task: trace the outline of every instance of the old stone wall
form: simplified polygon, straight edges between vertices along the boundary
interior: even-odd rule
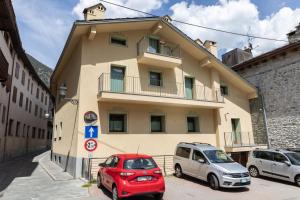
[[[244,69],[237,72],[255,86],[258,87],[264,99],[269,135],[269,141],[272,148],[287,148],[300,147],[300,51],[290,52],[281,56],[249,68]],[[266,137],[266,128],[264,128],[263,114],[259,109],[259,104],[256,109],[252,109],[252,119],[255,137],[258,143],[262,138]],[[260,104],[258,99],[249,104],[256,104],[254,103]]]

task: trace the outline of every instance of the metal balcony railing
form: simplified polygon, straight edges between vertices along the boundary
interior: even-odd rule
[[[224,132],[224,135],[225,147],[248,147],[255,146],[253,138],[253,136],[252,132]]]
[[[171,43],[160,40],[158,40],[158,43],[153,42],[153,39],[151,42],[151,37],[145,36],[137,43],[138,56],[139,56],[146,52],[146,53],[150,53],[159,55],[164,56],[179,58],[181,57],[181,53],[180,46],[176,44]]]
[[[153,96],[171,98],[183,99],[203,101],[212,102],[217,102],[221,103],[225,101],[219,90],[213,90],[210,88],[200,85],[193,85],[192,88],[188,92],[183,83],[169,82],[166,83],[162,82],[152,82],[152,84],[159,85],[161,86],[155,86],[151,85],[148,79],[137,77],[128,76],[116,78],[116,77],[112,78],[110,73],[102,73],[99,78],[99,93],[103,92],[107,92],[127,94],[131,94],[147,96]]]

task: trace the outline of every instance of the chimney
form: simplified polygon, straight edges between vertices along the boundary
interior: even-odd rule
[[[105,18],[105,13],[106,9],[103,4],[99,3],[97,4],[84,9],[83,11],[84,17],[84,18],[86,21],[93,20],[100,20]]]
[[[202,43],[201,39],[197,38],[197,39],[193,41],[202,46],[203,46],[203,41]]]
[[[300,41],[300,22],[298,26],[296,26],[296,30],[293,31],[287,34],[287,35],[289,42],[290,43],[294,43]]]
[[[217,57],[217,42],[208,40],[206,40],[203,45],[204,45],[205,48],[209,51],[216,57]]]
[[[251,50],[251,48],[247,48],[243,50],[238,48],[236,48],[222,55],[222,62],[226,65],[230,67],[234,66],[235,65],[239,64],[248,60],[252,58],[253,56]]]

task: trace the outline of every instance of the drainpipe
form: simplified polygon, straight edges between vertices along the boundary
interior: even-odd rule
[[[4,136],[4,142],[3,157],[2,161],[4,162],[6,158],[6,147],[8,132],[7,134],[8,130],[9,118],[10,111],[11,95],[13,87],[13,80],[15,68],[15,60],[17,53],[15,52],[14,51],[12,66],[11,83],[9,95],[8,100],[8,104],[6,116],[6,120]]]
[[[259,96],[260,94],[262,104],[262,108],[264,121],[264,124],[266,128],[267,142],[268,149],[269,148],[271,148],[269,137],[269,131],[268,127],[267,118],[265,107],[265,103],[263,94],[260,92],[260,89],[259,92]]]

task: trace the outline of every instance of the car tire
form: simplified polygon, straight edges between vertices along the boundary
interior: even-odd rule
[[[99,173],[97,176],[97,180],[96,184],[97,182],[97,187],[100,188],[102,187],[102,183],[101,176]]]
[[[156,200],[162,200],[163,198],[164,193],[158,193],[160,194],[155,194],[154,197]]]
[[[116,186],[113,186],[112,191],[112,200],[119,200],[122,198],[119,198],[118,191]]]
[[[181,169],[180,165],[176,164],[178,165],[175,165],[175,176],[179,178],[182,178],[183,177],[182,168]]]
[[[251,177],[256,177],[254,178],[259,177],[259,170],[254,166],[250,166],[249,169],[249,173]]]
[[[218,190],[220,188],[218,178],[217,179],[216,175],[212,174],[210,176],[209,174],[208,181],[209,185],[211,189],[216,190]]]
[[[299,188],[300,186],[300,175],[297,175],[295,178],[295,183]]]

